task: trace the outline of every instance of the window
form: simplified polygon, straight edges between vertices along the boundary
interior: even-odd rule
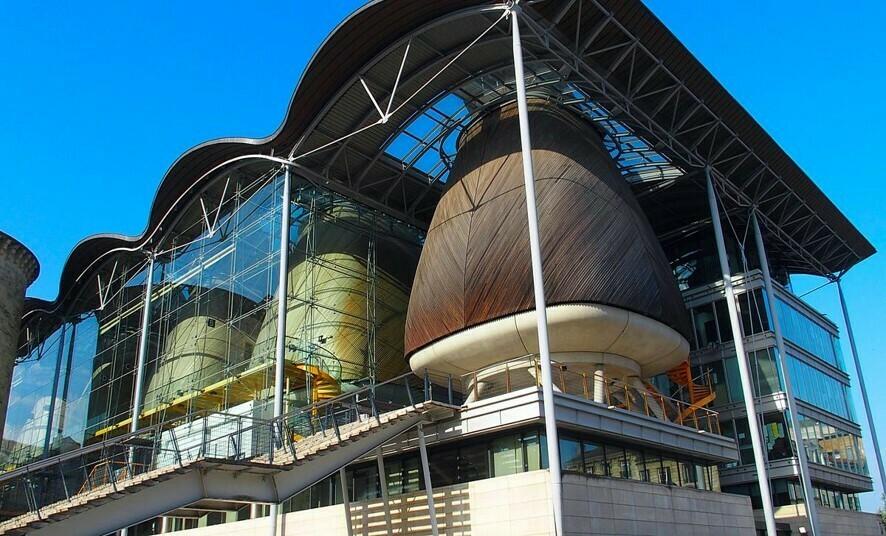
[[[766,298],[765,294],[760,288],[755,290],[738,295],[736,299],[738,303],[744,336],[761,333],[770,329],[769,325]]]
[[[774,349],[770,348],[749,353],[749,363],[751,368],[751,372],[755,388],[756,396],[762,396],[772,394],[782,390],[780,376],[778,372],[778,367],[776,359],[776,353]]]
[[[371,466],[365,466],[363,467],[354,469],[352,473],[350,494],[351,500],[359,501],[377,498],[381,496],[380,492],[377,467]]]
[[[579,440],[561,436],[559,439],[561,466],[564,471],[585,472],[582,453],[581,441]]]
[[[704,348],[710,345],[718,342],[717,327],[713,310],[713,305],[709,303],[693,308],[692,313],[695,331],[696,341],[697,341],[696,348]]]
[[[737,360],[734,356],[724,360],[724,365],[728,388],[729,396],[728,400],[733,403],[743,401],[744,399],[740,374]]]
[[[850,420],[854,420],[854,411],[848,385],[788,353],[788,371],[791,375],[793,387],[797,398],[828,412]]]
[[[733,337],[727,303],[725,299],[722,299],[714,302],[716,315],[718,321],[720,341],[722,343],[731,342]]]
[[[601,476],[609,476],[610,472],[606,457],[605,448],[601,445],[588,441],[583,441],[583,456],[586,468],[589,474]]]
[[[839,352],[839,345],[835,335],[811,318],[785,302],[782,298],[777,298],[777,309],[780,316],[783,334],[785,338],[818,358],[840,369],[845,370],[842,356]]]
[[[524,462],[523,451],[519,436],[510,435],[493,440],[491,444],[492,466],[492,476],[500,476],[520,473],[524,471]]]
[[[458,450],[459,453],[458,464],[459,482],[467,482],[488,478],[489,476],[488,449],[486,443],[478,443],[478,444],[461,447]]]

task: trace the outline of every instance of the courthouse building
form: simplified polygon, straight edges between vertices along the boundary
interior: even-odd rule
[[[860,423],[870,409],[853,407],[850,382],[862,380],[856,355],[843,356],[837,325],[792,293],[791,276],[814,275],[836,283],[874,248],[753,118],[639,0],[574,0],[507,3],[476,0],[372,1],[345,19],[317,50],[303,74],[279,130],[264,139],[228,138],[203,143],[177,158],[159,184],[145,229],[139,236],[95,235],[77,243],[64,265],[55,302],[24,297],[39,268],[26,246],[0,233],[0,388],[3,472],[0,476],[0,532],[8,534],[464,534],[644,534],[797,535],[881,534],[876,515],[860,512],[859,495],[872,490],[871,470],[882,470],[876,452],[864,452]]]

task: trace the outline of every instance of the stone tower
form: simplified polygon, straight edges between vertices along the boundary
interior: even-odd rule
[[[34,254],[22,244],[7,234],[0,232],[0,438],[4,430],[10,390],[18,342],[26,289],[35,281],[39,273],[39,264]]]

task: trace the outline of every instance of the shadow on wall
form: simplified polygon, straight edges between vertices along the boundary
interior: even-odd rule
[[[471,507],[469,483],[448,486],[434,491],[434,500],[439,533],[449,535],[471,535]],[[420,491],[390,497],[391,524],[393,533],[404,534],[432,534],[425,491]],[[351,504],[351,518],[354,535],[381,535],[388,534],[386,527],[384,505],[383,501],[375,500]]]

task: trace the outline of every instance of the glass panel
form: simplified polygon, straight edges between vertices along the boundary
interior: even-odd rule
[[[459,467],[458,460],[458,450],[446,448],[439,451],[434,451],[433,455],[429,455],[429,465],[431,476],[431,480],[434,486],[444,486],[453,484],[458,481],[458,471]]]
[[[625,458],[624,471],[621,477],[636,480],[641,479],[641,472],[645,469],[643,453],[642,451],[625,448]]]
[[[367,466],[354,469],[351,473],[352,491],[351,500],[358,501],[373,499],[377,498],[381,496],[379,485],[377,466]]]
[[[606,458],[606,453],[603,445],[586,440],[582,441],[584,462],[588,474],[600,476],[609,476],[611,473],[609,465]]]
[[[749,354],[752,373],[754,378],[757,396],[769,395],[782,390],[781,384],[777,368],[774,349],[766,349],[757,352],[753,352]]]
[[[542,456],[538,434],[534,432],[524,434],[522,440],[523,445],[524,457],[526,464],[525,466],[527,471],[532,471],[542,469]]]
[[[777,460],[791,457],[792,453],[789,440],[787,436],[787,429],[784,415],[780,413],[766,413],[763,418],[763,430],[765,442],[765,446],[768,450],[768,458],[771,460]]]
[[[718,326],[718,330],[721,343],[729,342],[733,340],[733,337],[727,303],[726,304],[725,298],[714,302]]]
[[[704,348],[718,342],[717,329],[713,309],[713,304],[708,303],[694,308],[693,313],[694,329],[699,348]]]
[[[518,436],[511,435],[495,439],[491,443],[491,448],[493,469],[492,476],[500,476],[519,473],[523,472],[524,463],[523,456],[523,450],[521,447]]]
[[[724,360],[725,369],[729,393],[729,401],[734,403],[744,401],[741,380],[737,361],[735,357],[731,357]]]
[[[486,443],[479,443],[479,444],[461,447],[459,451],[458,465],[459,477],[459,482],[468,482],[488,478],[489,474],[488,451]],[[434,486],[437,486],[436,481],[434,481]]]
[[[584,472],[581,444],[579,440],[561,436],[559,439],[561,463],[561,466],[564,471]]]

